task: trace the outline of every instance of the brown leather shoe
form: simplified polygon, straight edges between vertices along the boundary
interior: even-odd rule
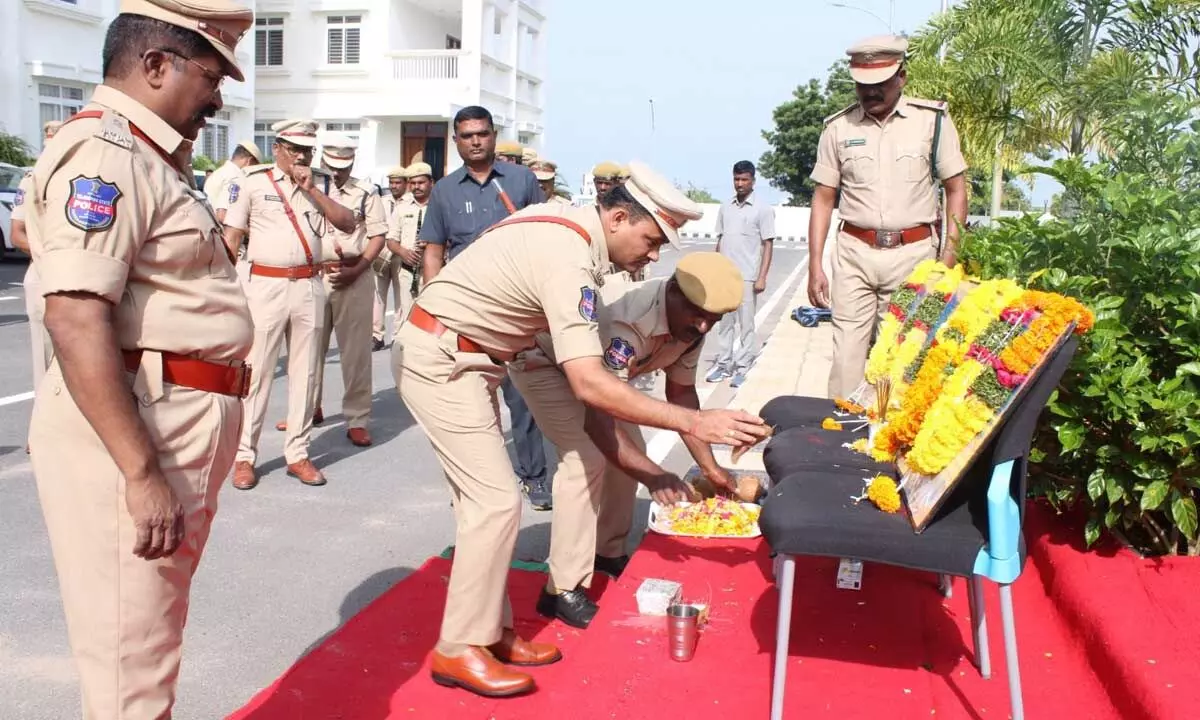
[[[359,447],[366,447],[372,445],[372,439],[366,428],[350,428],[347,432],[347,436],[352,444]]]
[[[320,486],[326,484],[326,478],[307,457],[295,463],[291,463],[287,465],[287,474],[300,480],[303,484],[311,486]]]
[[[459,687],[485,697],[508,697],[532,691],[535,687],[534,679],[529,675],[511,670],[494,658],[485,648],[470,647],[464,654],[448,658],[435,650],[432,655],[431,672],[433,682],[448,687]]]
[[[319,425],[323,423],[324,418],[322,409],[318,406],[314,412],[312,420],[313,425]],[[277,431],[284,432],[287,430],[287,420],[280,420],[275,426]]]
[[[236,461],[234,468],[233,479],[232,483],[234,488],[241,490],[250,490],[257,486],[258,480],[252,463],[245,461]]]
[[[498,660],[507,664],[519,666],[540,666],[554,663],[562,659],[562,655],[559,649],[553,645],[545,643],[538,643],[522,639],[511,629],[505,629],[500,641],[488,648],[492,655]]]

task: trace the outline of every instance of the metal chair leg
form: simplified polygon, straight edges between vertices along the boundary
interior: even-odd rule
[[[990,657],[987,632],[986,613],[983,591],[982,578],[978,575],[972,575],[968,580],[968,588],[976,665],[984,679],[990,679],[991,675]]]
[[[773,676],[771,708],[771,720],[782,720],[789,646],[790,624],[792,613],[795,567],[795,557],[791,555],[780,555],[783,559],[778,578],[779,603],[777,625],[775,662]]]
[[[1024,720],[1022,692],[1017,647],[1011,585],[1007,584],[999,584],[1002,625],[1005,644],[1006,664],[1008,671],[1009,688],[1012,720]]]
[[[953,576],[946,574],[941,574],[939,577],[939,589],[943,596],[948,599],[952,597],[953,592],[952,588]]]

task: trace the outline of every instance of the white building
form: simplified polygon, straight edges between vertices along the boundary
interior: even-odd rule
[[[24,139],[36,154],[42,149],[42,125],[49,120],[65,120],[86,104],[94,88],[101,80],[102,50],[108,24],[117,14],[119,0],[0,0],[0,129]],[[196,154],[204,154],[218,161],[228,157],[239,137],[251,137],[253,130],[253,44],[245,40],[238,52],[239,62],[247,71],[247,83],[227,81],[223,87],[224,108],[196,142]]]
[[[271,124],[281,119],[299,117],[315,119],[324,131],[339,131],[359,139],[355,176],[378,179],[388,167],[422,160],[431,164],[438,178],[462,164],[451,141],[451,119],[460,108],[479,104],[491,110],[501,136],[540,150],[543,131],[543,87],[546,63],[545,0],[257,0],[253,44],[256,76],[255,141],[267,152],[272,142]]]

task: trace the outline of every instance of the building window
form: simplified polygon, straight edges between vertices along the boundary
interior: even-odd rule
[[[260,17],[255,19],[255,65],[259,67],[283,67],[283,17]]]
[[[254,141],[263,154],[263,162],[268,163],[273,162],[273,145],[275,140],[276,134],[271,128],[275,121],[258,121],[254,123]]]
[[[208,119],[207,124],[202,130],[194,146],[196,154],[203,155],[219,165],[229,158],[230,154],[229,137],[231,115],[230,111],[218,111],[213,118]]]
[[[331,133],[338,133],[346,136],[356,141],[360,139],[362,124],[359,122],[347,122],[335,121],[323,123],[323,131]],[[319,159],[324,147],[317,147],[314,153],[314,158]]]
[[[85,88],[80,87],[54,84],[38,83],[40,125],[53,121],[63,122],[82,109],[84,105]]]
[[[353,64],[358,64],[360,60],[361,23],[362,15],[341,15],[327,17],[327,63],[332,65]]]
[[[535,140],[535,135],[531,133],[521,132],[518,135],[518,142],[524,147],[529,147],[533,145]]]
[[[454,50],[461,49],[462,45],[460,39],[450,35],[446,35],[445,48],[449,50]]]

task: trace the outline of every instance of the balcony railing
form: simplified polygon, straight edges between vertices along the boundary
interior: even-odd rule
[[[392,76],[395,81],[423,81],[454,80],[459,77],[459,60],[465,53],[461,50],[409,50],[387,53],[392,63]]]

